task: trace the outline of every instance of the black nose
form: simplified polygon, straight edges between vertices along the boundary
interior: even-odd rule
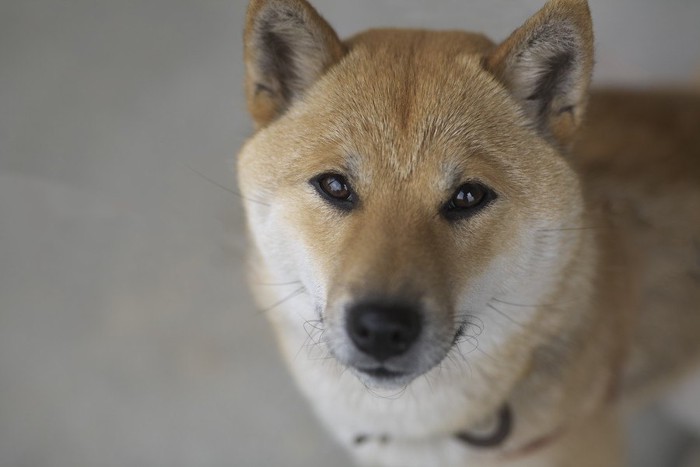
[[[419,336],[422,326],[421,317],[418,311],[412,306],[383,303],[361,303],[348,308],[347,321],[347,328],[350,338],[359,350],[372,356],[381,361],[401,354],[407,351]]]

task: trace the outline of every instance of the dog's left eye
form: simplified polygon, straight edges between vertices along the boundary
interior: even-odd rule
[[[466,218],[474,214],[491,202],[496,196],[492,190],[482,184],[474,182],[469,182],[460,186],[452,197],[444,207],[443,212],[445,217],[450,220],[457,220]]]
[[[311,185],[315,187],[318,192],[329,202],[336,207],[343,210],[350,210],[354,205],[356,196],[350,185],[345,177],[341,175],[332,173],[324,173],[310,180]]]

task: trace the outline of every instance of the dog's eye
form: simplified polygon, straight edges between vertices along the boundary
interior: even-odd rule
[[[332,173],[325,173],[313,178],[310,182],[323,197],[332,204],[337,207],[344,210],[348,210],[352,208],[355,200],[355,194],[344,176]]]
[[[445,206],[443,210],[445,217],[450,220],[456,220],[463,219],[472,215],[492,201],[496,196],[493,191],[481,184],[473,182],[469,182],[461,186],[455,193]]]

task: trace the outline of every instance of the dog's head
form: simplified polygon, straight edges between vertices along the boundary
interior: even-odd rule
[[[248,106],[258,129],[240,154],[239,174],[255,248],[264,266],[277,279],[300,282],[326,329],[325,342],[333,356],[370,384],[388,386],[404,384],[439,364],[452,348],[489,322],[482,336],[494,350],[526,355],[538,344],[534,326],[544,326],[543,308],[577,254],[584,209],[577,178],[563,154],[571,143],[583,115],[592,66],[592,34],[588,7],[584,0],[553,0],[504,42],[496,46],[480,34],[391,30],[368,31],[344,42],[305,0],[252,0],[246,21],[245,44]]]

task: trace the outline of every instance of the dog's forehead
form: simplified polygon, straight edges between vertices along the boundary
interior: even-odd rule
[[[403,178],[425,168],[421,161],[429,159],[431,168],[444,173],[453,173],[450,169],[471,154],[482,154],[504,137],[499,128],[511,128],[518,123],[518,115],[505,91],[481,65],[483,56],[491,47],[490,41],[482,36],[456,32],[400,31],[370,31],[349,41],[350,53],[329,74],[322,93],[329,129],[344,146],[344,156],[351,169],[384,173]]]

